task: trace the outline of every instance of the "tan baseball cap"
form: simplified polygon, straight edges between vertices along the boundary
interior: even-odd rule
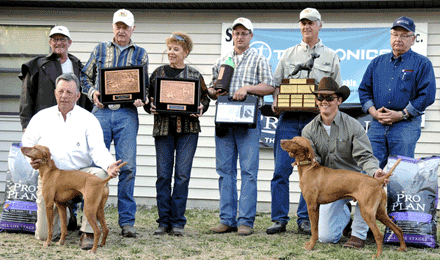
[[[321,16],[317,9],[313,8],[307,8],[303,10],[302,10],[300,14],[300,18],[299,21],[303,20],[304,19],[311,20],[309,21],[314,21],[321,20]]]
[[[122,22],[128,26],[130,26],[130,27],[134,25],[134,18],[133,14],[129,11],[125,9],[120,9],[114,13],[113,20],[113,24],[115,24],[118,22]]]
[[[231,29],[232,28],[234,31],[235,26],[240,25],[244,26],[247,29],[251,31],[252,34],[253,30],[253,26],[252,22],[249,19],[242,17],[238,18],[233,22]]]

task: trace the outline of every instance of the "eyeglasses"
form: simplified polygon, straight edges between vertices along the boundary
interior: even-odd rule
[[[51,38],[51,41],[57,43],[55,42],[59,42],[66,43],[68,40],[68,38],[66,37],[62,38]]]
[[[244,33],[246,32],[239,33],[241,32],[236,32],[232,34],[236,37],[241,37],[239,36],[245,37],[249,35],[251,33]]]
[[[318,101],[322,102],[323,101],[325,100],[329,102],[333,101],[333,100],[338,97],[332,95],[326,96],[318,95],[317,97]]]
[[[391,33],[391,37],[393,38],[397,38],[401,37],[399,38],[404,39],[406,40],[407,39],[415,36],[414,34],[410,35],[400,35],[395,33]]]
[[[173,34],[169,36],[171,37],[169,38],[174,38],[178,41],[184,41],[186,40],[182,37],[178,35]]]

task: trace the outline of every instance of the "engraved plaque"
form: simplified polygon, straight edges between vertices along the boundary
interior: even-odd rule
[[[316,105],[316,99],[314,94],[311,92],[315,90],[315,79],[283,79],[281,84],[279,88],[280,92],[277,96],[277,102],[276,107],[283,111],[310,111],[317,112],[319,111]]]
[[[99,70],[100,78],[99,90],[101,94],[99,98],[101,103],[105,105],[111,104],[132,103],[137,99],[146,100],[145,77],[145,66],[128,66],[126,67],[103,68]]]
[[[199,111],[198,107],[200,103],[200,80],[175,78],[157,77],[156,80],[154,98],[154,104],[158,113],[187,114],[198,114]]]

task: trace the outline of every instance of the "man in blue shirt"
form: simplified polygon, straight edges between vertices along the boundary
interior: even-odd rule
[[[100,122],[104,135],[104,142],[109,150],[113,139],[114,142],[116,157],[129,164],[121,168],[118,185],[118,202],[119,224],[122,229],[122,235],[125,237],[136,237],[136,232],[134,227],[136,208],[136,203],[134,197],[134,185],[136,173],[136,150],[137,144],[136,140],[137,136],[139,123],[137,107],[145,105],[140,98],[131,103],[104,105],[99,101],[99,69],[102,68],[132,66],[140,65],[144,66],[146,78],[145,83],[148,87],[148,55],[145,49],[132,43],[131,36],[135,29],[134,22],[134,16],[129,10],[121,9],[114,13],[113,22],[113,29],[114,37],[112,41],[102,42],[95,47],[88,61],[81,72],[81,79],[83,86],[83,93],[86,94],[95,106],[92,112]]]
[[[413,20],[407,17],[401,17],[393,22],[390,41],[392,49],[391,53],[381,55],[372,60],[365,73],[359,88],[359,95],[363,111],[371,114],[374,119],[368,133],[375,157],[379,160],[381,169],[385,166],[389,155],[401,155],[413,158],[416,144],[421,134],[421,116],[427,107],[435,101],[436,86],[434,72],[432,64],[428,58],[411,50],[411,46],[416,42],[415,27]]]

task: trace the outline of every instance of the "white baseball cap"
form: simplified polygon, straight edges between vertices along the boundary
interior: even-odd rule
[[[70,33],[68,29],[66,27],[62,26],[56,26],[51,29],[50,34],[49,36],[51,37],[52,35],[59,34],[66,36],[70,39],[71,37],[70,38]]]
[[[314,8],[306,8],[300,13],[300,17],[299,21],[303,20],[301,19],[306,19],[312,21],[314,21],[321,20],[321,16],[319,12]]]
[[[115,24],[118,22],[122,22],[128,26],[130,26],[130,27],[134,25],[134,18],[133,14],[129,11],[125,9],[120,9],[114,13],[113,20],[113,24]]]
[[[253,26],[252,23],[249,19],[241,17],[235,20],[232,25],[232,29],[234,29],[235,26],[240,25],[244,26],[247,29],[251,31],[252,34],[253,30]]]

